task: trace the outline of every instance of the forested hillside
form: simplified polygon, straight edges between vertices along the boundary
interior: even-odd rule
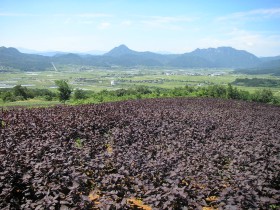
[[[193,52],[181,54],[172,54],[166,55],[150,52],[140,52],[129,49],[126,45],[121,45],[102,55],[85,55],[70,53],[59,53],[53,56],[46,56],[31,54],[20,53],[17,49],[1,47],[0,50],[0,65],[3,69],[6,67],[12,68],[24,71],[39,71],[52,68],[52,63],[64,65],[78,65],[104,67],[118,66],[123,67],[135,67],[139,66],[156,67],[195,68],[236,68],[240,69],[239,72],[247,72],[245,73],[256,72],[261,73],[265,72],[278,74],[279,60],[269,59],[270,58],[261,59],[252,54],[245,51],[239,50],[229,47],[225,47],[202,49],[197,49]]]

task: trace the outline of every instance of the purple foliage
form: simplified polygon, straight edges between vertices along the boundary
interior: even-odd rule
[[[178,98],[174,99],[152,99],[79,106],[61,106],[50,108],[4,110],[0,116],[4,122],[0,127],[0,209],[130,209],[126,199],[138,198],[154,209],[181,209],[185,207],[192,209],[208,207],[227,209],[268,209],[272,206],[280,207],[280,107],[262,104],[218,99],[190,99]]]

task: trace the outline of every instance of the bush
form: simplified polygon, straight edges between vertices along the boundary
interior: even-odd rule
[[[250,93],[247,91],[242,90],[238,90],[238,97],[239,95],[238,99],[246,101],[249,101],[251,97]]]
[[[231,84],[228,84],[226,91],[226,98],[231,99],[240,99],[240,94],[237,88],[235,87],[234,89]]]
[[[252,95],[252,101],[266,103],[272,102],[274,99],[272,91],[268,89],[261,89],[263,90],[258,90],[253,94]]]
[[[13,89],[14,96],[17,96],[25,100],[28,98],[28,92],[26,87],[22,87],[21,85],[16,85]]]
[[[69,100],[71,95],[72,91],[69,86],[66,80],[57,80],[56,82],[55,80],[55,84],[58,86],[59,96],[59,100],[63,102],[64,104],[66,100]]]
[[[123,89],[118,89],[115,91],[115,95],[118,97],[119,97],[123,96],[127,94],[127,90]]]
[[[153,92],[147,87],[145,86],[139,86],[137,87],[136,87],[135,91],[138,93],[143,95],[144,94],[149,94]]]
[[[227,96],[227,89],[225,87],[217,85],[213,85],[215,86],[209,86],[207,90],[207,96],[209,96],[219,98],[226,98]]]
[[[87,97],[86,92],[84,90],[80,89],[75,89],[74,94],[74,99],[77,100],[86,99]]]
[[[2,95],[2,100],[5,102],[12,102],[16,101],[16,97],[12,94],[12,92],[7,91],[9,92],[4,92]]]

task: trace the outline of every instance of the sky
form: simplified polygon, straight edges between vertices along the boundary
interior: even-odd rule
[[[143,51],[181,53],[190,52],[198,48],[229,46],[250,52],[258,56],[273,56],[280,55],[280,0],[149,0],[0,0],[0,46],[22,48],[43,51],[85,52],[95,50],[108,51],[117,46],[124,44],[135,51]]]

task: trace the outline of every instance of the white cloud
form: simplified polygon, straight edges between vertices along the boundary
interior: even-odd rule
[[[102,30],[104,30],[110,27],[112,25],[108,22],[103,22],[99,24],[98,28]]]
[[[151,16],[146,18],[148,19],[152,22],[167,24],[171,23],[186,22],[191,22],[195,19],[194,18],[184,17],[178,16],[180,17],[176,16]]]
[[[263,15],[267,17],[275,16],[279,17],[280,15],[280,8],[274,8],[270,9],[265,9],[253,10],[246,13],[241,14],[243,13],[240,14],[242,15]]]
[[[265,18],[280,18],[280,8],[272,8],[270,9],[263,9],[253,10],[242,12],[233,13],[225,16],[219,17],[217,19],[218,21],[222,21],[239,20],[257,20]]]
[[[280,29],[276,27],[276,22],[280,17],[280,8],[272,8],[268,9],[260,9],[241,12],[233,13],[226,16],[216,18],[213,22],[216,27],[212,29],[212,33],[219,34],[221,35],[217,36],[209,36],[202,41],[210,43],[214,46],[220,46],[224,45],[246,50],[255,54],[259,56],[265,56],[276,55],[280,54],[280,36],[276,29]]]
[[[71,18],[68,18],[63,21],[64,24],[68,24],[71,23]]]
[[[33,14],[23,13],[15,13],[3,12],[1,13],[0,11],[0,16],[5,17],[20,17],[33,16],[37,16]]]
[[[132,21],[128,20],[124,20],[126,21],[122,21],[121,24],[123,26],[127,26],[127,27],[132,25]]]
[[[77,23],[81,24],[90,25],[94,23],[94,21],[88,20],[82,20]]]
[[[164,29],[171,30],[179,30],[184,28],[180,25],[183,23],[187,23],[192,22],[196,19],[194,18],[187,17],[181,16],[145,16],[143,20],[139,21],[143,24],[149,27],[154,28]]]
[[[70,14],[60,13],[58,14],[53,14],[52,16],[56,18],[59,17],[57,18],[66,19],[62,22],[65,24],[75,23],[79,24],[88,25],[92,24],[96,21],[94,20],[98,20],[101,18],[105,18],[113,17],[112,15],[104,13],[84,13]],[[103,29],[106,28],[108,24],[106,25],[105,23],[101,23],[99,27]]]
[[[236,28],[231,31],[227,33],[224,37],[219,38],[213,37],[207,37],[200,40],[200,47],[211,47],[230,46],[239,49],[245,50],[254,54],[258,56],[272,56],[279,55],[280,53],[279,48],[280,50],[280,35],[266,35],[259,33],[242,30]]]
[[[60,13],[56,14],[52,14],[52,16],[59,17],[72,17],[87,18],[97,18],[112,17],[112,15],[111,14],[101,13],[79,13],[69,14],[63,13]]]
[[[101,18],[108,17],[112,17],[112,16],[111,14],[101,13],[83,13],[79,14],[75,14],[74,16],[85,18]]]

